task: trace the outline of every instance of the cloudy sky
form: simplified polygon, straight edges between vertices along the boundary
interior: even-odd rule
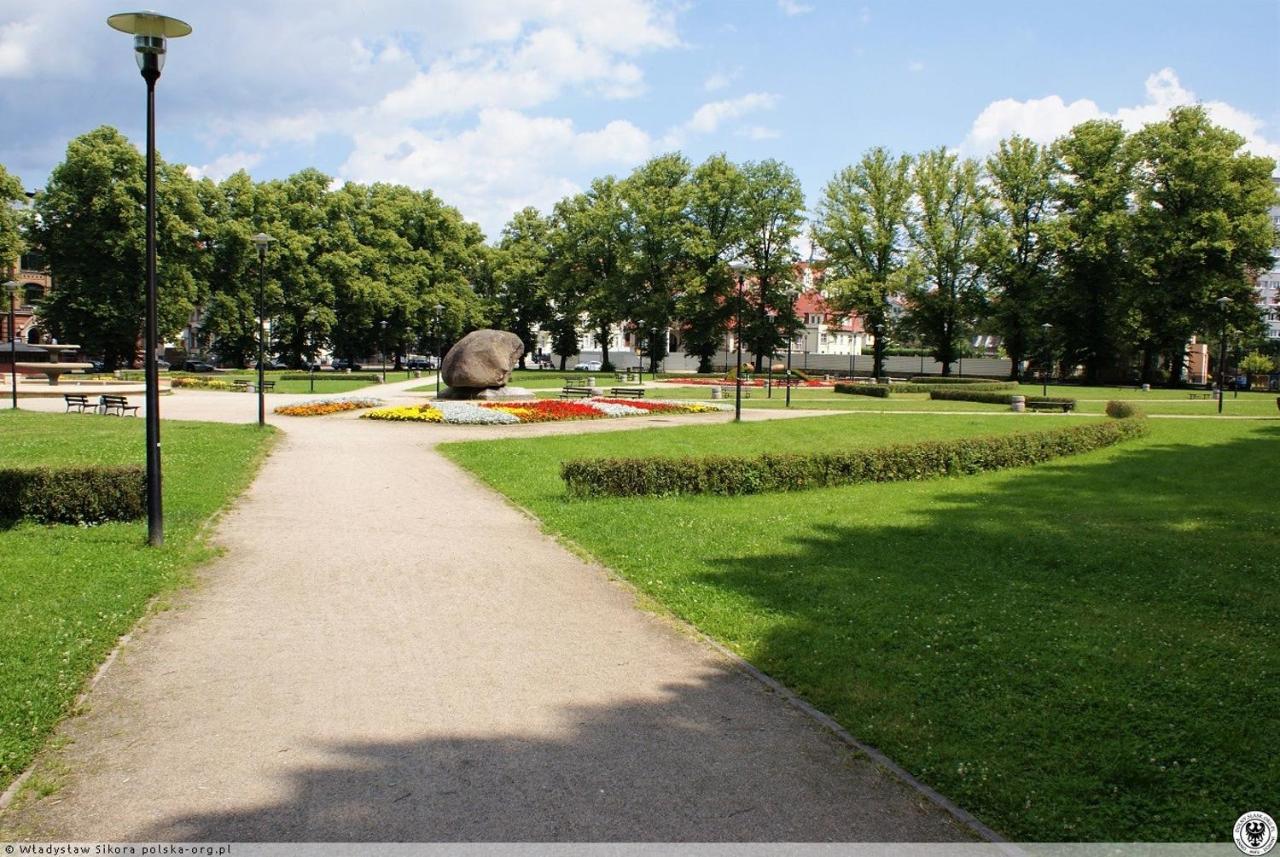
[[[1275,0],[1075,0],[1069,3],[1004,0],[890,2],[869,0],[309,0],[156,0],[158,10],[190,22],[194,35],[173,42],[158,92],[159,146],[165,157],[216,179],[244,167],[256,178],[279,177],[312,165],[339,179],[430,187],[494,236],[510,213],[528,204],[544,209],[604,173],[623,174],[652,154],[679,148],[696,161],[721,150],[736,160],[778,157],[797,169],[812,203],[825,180],[873,144],[914,152],[943,144],[977,156],[1014,131],[1046,141],[1086,118],[1115,117],[1135,127],[1177,104],[1203,102],[1217,121],[1242,133],[1257,153],[1280,158],[1280,4]],[[105,123],[142,142],[145,88],[136,70],[129,37],[107,28],[106,15],[131,9],[96,0],[0,0],[0,161],[30,188],[41,187],[71,137]]]

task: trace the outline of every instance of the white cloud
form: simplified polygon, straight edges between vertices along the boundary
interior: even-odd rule
[[[922,72],[925,68],[925,65],[922,61],[917,60],[909,62],[908,70],[914,73]]]
[[[220,156],[204,166],[186,166],[186,172],[194,178],[199,179],[207,177],[215,181],[219,181],[240,170],[250,170],[262,161],[263,156],[259,153],[237,151]]]
[[[445,201],[460,208],[466,217],[477,220],[488,236],[495,236],[513,213],[530,204],[546,212],[561,198],[580,189],[563,175],[573,167],[587,164],[601,171],[624,171],[646,159],[654,150],[647,133],[626,121],[613,121],[598,130],[579,132],[569,118],[533,117],[511,109],[481,109],[476,125],[458,133],[429,133],[406,127],[394,133],[360,132],[354,136],[355,148],[339,171],[344,179],[361,182],[386,181],[435,190]]]
[[[681,147],[688,136],[710,134],[716,132],[722,124],[753,112],[774,108],[779,96],[771,93],[750,93],[736,98],[705,103],[696,110],[688,120],[668,130],[662,139],[662,146],[666,149],[677,149]]]
[[[992,102],[978,115],[960,149],[967,154],[978,155],[994,150],[999,141],[1016,133],[1039,142],[1049,142],[1066,133],[1077,124],[1094,119],[1119,120],[1127,130],[1133,131],[1148,123],[1165,119],[1170,109],[1180,105],[1202,104],[1213,121],[1242,135],[1246,141],[1245,147],[1253,153],[1280,159],[1280,145],[1264,136],[1265,122],[1260,118],[1222,101],[1199,102],[1194,93],[1183,86],[1172,68],[1164,68],[1148,77],[1145,83],[1145,103],[1105,112],[1091,99],[1080,99],[1067,103],[1058,94],[1024,101],[1005,99]]]
[[[703,83],[703,87],[704,91],[711,92],[718,91],[726,88],[732,84],[742,73],[741,67],[729,71],[718,69],[708,76]]]
[[[805,14],[813,11],[813,7],[795,0],[777,0],[779,8],[788,16],[795,16]]]
[[[781,137],[781,132],[776,129],[767,126],[753,125],[745,129],[742,133],[750,139],[758,141],[776,139]]]
[[[29,76],[32,72],[32,48],[37,45],[36,36],[38,28],[33,20],[10,21],[0,27],[0,78],[19,78]]]

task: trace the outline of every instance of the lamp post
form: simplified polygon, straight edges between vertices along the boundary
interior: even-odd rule
[[[380,341],[381,361],[382,365],[381,374],[381,383],[386,384],[386,331],[388,324],[388,320],[384,319],[380,321],[380,328],[381,332]]]
[[[1042,378],[1043,385],[1042,390],[1042,396],[1047,398],[1047,384],[1050,371],[1052,354],[1050,340],[1051,333],[1053,325],[1047,322],[1041,325],[1044,334],[1045,344],[1045,361],[1044,370]]]
[[[155,86],[164,64],[167,38],[184,37],[193,29],[183,21],[151,12],[113,14],[107,20],[108,25],[116,30],[134,35],[136,59],[147,88],[146,145],[146,277],[145,341],[147,502],[148,508],[148,543],[152,546],[163,545],[162,475],[161,470],[158,375],[155,351],[157,336],[156,223],[155,182]]]
[[[440,383],[442,371],[442,338],[441,315],[444,308],[443,305],[437,303],[434,307],[435,317],[435,329],[436,373],[435,383],[436,391],[436,397],[439,398],[440,388]]]
[[[268,246],[277,239],[261,232],[254,236],[253,240],[258,252],[259,264],[259,284],[257,299],[258,328],[257,373],[258,425],[261,427],[265,425],[265,395],[264,391],[265,333],[265,263]]]
[[[736,359],[735,370],[735,422],[741,422],[742,380],[741,376],[742,354],[742,315],[745,279],[743,274],[739,272],[737,286],[737,299],[735,329]]]
[[[1216,302],[1220,312],[1221,324],[1219,366],[1218,414],[1223,413],[1225,394],[1225,383],[1227,344],[1227,311],[1232,301],[1228,296],[1221,296]]]
[[[789,409],[791,400],[793,335],[789,332],[787,343],[786,388],[786,401],[785,406]],[[787,290],[786,295],[788,299],[789,311],[793,320],[795,316],[795,304],[800,291],[793,286]],[[853,379],[853,372],[851,367],[851,383]]]
[[[4,288],[9,297],[9,308],[8,321],[10,346],[11,370],[11,400],[13,409],[17,409],[16,346],[16,303],[17,295],[21,287],[17,281],[9,281],[4,284]]]

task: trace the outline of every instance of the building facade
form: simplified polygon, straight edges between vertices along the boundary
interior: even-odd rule
[[[1272,262],[1269,268],[1259,274],[1257,285],[1257,304],[1263,312],[1268,338],[1272,340],[1280,340],[1280,200],[1270,208],[1271,223],[1275,232],[1275,245],[1272,251]],[[1278,194],[1280,192],[1280,178],[1272,177]]]

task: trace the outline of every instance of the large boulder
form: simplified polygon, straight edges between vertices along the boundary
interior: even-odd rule
[[[450,387],[459,391],[505,387],[524,350],[521,340],[513,333],[489,329],[481,329],[468,334],[451,348],[442,362],[442,379]]]

